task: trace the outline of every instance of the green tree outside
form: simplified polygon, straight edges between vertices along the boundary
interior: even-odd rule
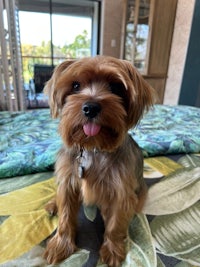
[[[22,51],[23,73],[24,82],[29,84],[30,79],[34,79],[34,65],[37,64],[47,65],[51,65],[51,43],[49,40],[48,42],[42,41],[41,46],[36,46],[29,44],[22,44],[21,47]],[[76,36],[73,43],[69,44],[66,44],[62,47],[53,45],[54,61],[54,66],[60,63],[64,60],[68,58],[80,58],[91,55],[91,41],[88,36],[88,32],[84,29],[83,33]]]

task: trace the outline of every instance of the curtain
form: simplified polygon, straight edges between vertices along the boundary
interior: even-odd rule
[[[3,1],[1,0],[0,3],[0,110],[18,111],[25,109],[25,91],[23,87],[22,69],[21,50],[19,24],[18,11],[17,4],[15,0],[7,0]]]

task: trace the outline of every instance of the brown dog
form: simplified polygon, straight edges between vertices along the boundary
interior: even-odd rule
[[[143,178],[143,159],[142,154],[138,146],[127,133],[128,129],[136,125],[140,119],[144,110],[153,104],[153,95],[151,89],[132,65],[126,61],[104,56],[99,56],[92,58],[86,58],[75,61],[65,61],[56,68],[51,78],[45,87],[48,94],[52,117],[60,117],[59,130],[64,144],[59,154],[56,166],[56,173],[58,185],[56,200],[51,202],[47,205],[47,210],[52,213],[58,212],[59,218],[58,228],[54,237],[49,241],[44,255],[48,262],[54,264],[66,258],[76,250],[75,239],[77,215],[81,202],[88,204],[96,204],[101,211],[105,226],[104,241],[100,251],[100,256],[103,262],[110,266],[119,266],[125,257],[125,241],[129,223],[135,212],[139,212],[143,205],[146,194],[146,188]]]

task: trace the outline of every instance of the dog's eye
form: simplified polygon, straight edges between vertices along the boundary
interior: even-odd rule
[[[125,95],[124,85],[121,83],[110,83],[109,86],[112,93],[122,98],[123,99]]]
[[[115,82],[113,83],[109,83],[110,91],[114,94],[121,98],[123,104],[125,108],[127,107],[129,102],[129,98],[127,92],[127,91],[122,83]]]
[[[73,81],[72,84],[72,89],[74,93],[75,91],[75,93],[79,91],[80,89],[80,83],[77,81]]]

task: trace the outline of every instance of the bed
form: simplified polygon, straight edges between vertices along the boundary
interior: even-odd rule
[[[128,133],[137,141],[143,152],[144,158],[144,177],[149,188],[148,197],[143,212],[134,217],[130,224],[128,238],[126,242],[127,250],[127,256],[121,266],[163,267],[174,266],[179,267],[200,266],[200,159],[200,109],[187,106],[174,106],[157,105],[148,112],[137,126]],[[6,112],[0,112],[0,266],[9,267],[20,266],[48,266],[41,256],[49,236],[57,229],[57,216],[50,217],[44,209],[44,205],[54,196],[56,188],[53,171],[57,152],[62,143],[57,130],[58,120],[51,120],[49,109],[39,109],[31,111],[10,113]],[[102,242],[104,227],[99,211],[96,207],[81,207],[78,218],[77,243],[79,250],[57,266],[76,266],[92,267],[96,266],[107,267],[98,260],[98,250]]]

